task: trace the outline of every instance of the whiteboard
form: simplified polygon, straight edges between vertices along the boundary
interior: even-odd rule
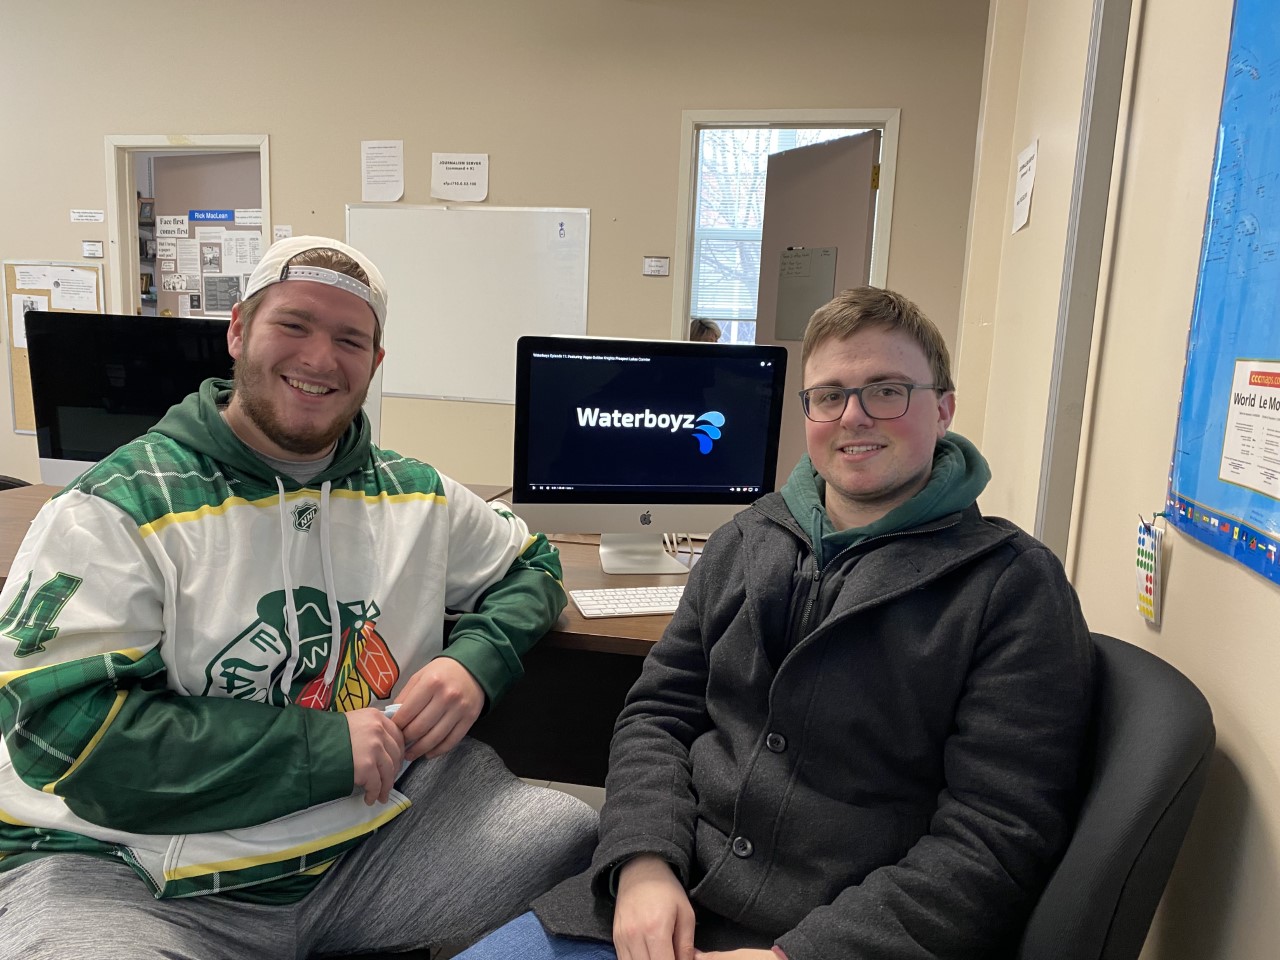
[[[383,395],[509,403],[514,402],[515,340],[523,334],[586,335],[589,234],[589,209],[470,207],[391,204],[352,204],[347,206],[347,242],[368,256],[383,273],[388,289],[388,315],[384,337],[386,356],[381,370]]]
[[[789,247],[781,252],[775,318],[775,339],[802,341],[810,318],[817,309],[832,299],[835,293],[837,247],[806,248],[802,247]]]

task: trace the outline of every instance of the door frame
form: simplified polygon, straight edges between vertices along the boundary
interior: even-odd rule
[[[106,227],[109,240],[107,287],[108,312],[119,314],[134,313],[132,299],[125,294],[134,287],[126,281],[140,272],[135,198],[136,194],[135,154],[202,154],[255,152],[259,155],[260,167],[263,249],[270,243],[272,225],[269,183],[269,144],[267,135],[214,134],[210,135],[106,135],[104,140],[107,193]]]
[[[853,109],[682,110],[680,174],[677,201],[677,232],[673,260],[672,339],[684,339],[689,328],[688,307],[692,276],[691,256],[696,208],[697,132],[709,128],[761,128],[846,127],[868,129],[879,128],[882,132],[879,190],[877,201],[870,276],[871,285],[884,287],[887,277],[900,116],[899,108],[859,108]]]

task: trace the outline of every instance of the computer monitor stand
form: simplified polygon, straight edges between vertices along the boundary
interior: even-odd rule
[[[601,535],[599,551],[602,569],[608,574],[689,574],[689,567],[663,550],[662,533],[644,534],[633,534],[607,533]]]

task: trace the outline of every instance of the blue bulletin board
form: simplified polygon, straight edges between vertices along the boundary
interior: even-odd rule
[[[1171,525],[1280,583],[1280,218],[1280,5],[1274,0],[1236,0],[1199,274],[1190,331],[1166,510]]]

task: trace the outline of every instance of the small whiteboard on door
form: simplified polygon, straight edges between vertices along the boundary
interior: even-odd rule
[[[789,247],[781,252],[775,318],[775,334],[777,340],[803,340],[809,319],[816,309],[831,300],[834,295],[837,247],[812,248]]]
[[[347,241],[379,266],[389,289],[382,385],[384,395],[507,403],[514,402],[515,344],[520,335],[586,334],[589,233],[589,209],[422,206],[398,204],[353,204],[347,206]]]

